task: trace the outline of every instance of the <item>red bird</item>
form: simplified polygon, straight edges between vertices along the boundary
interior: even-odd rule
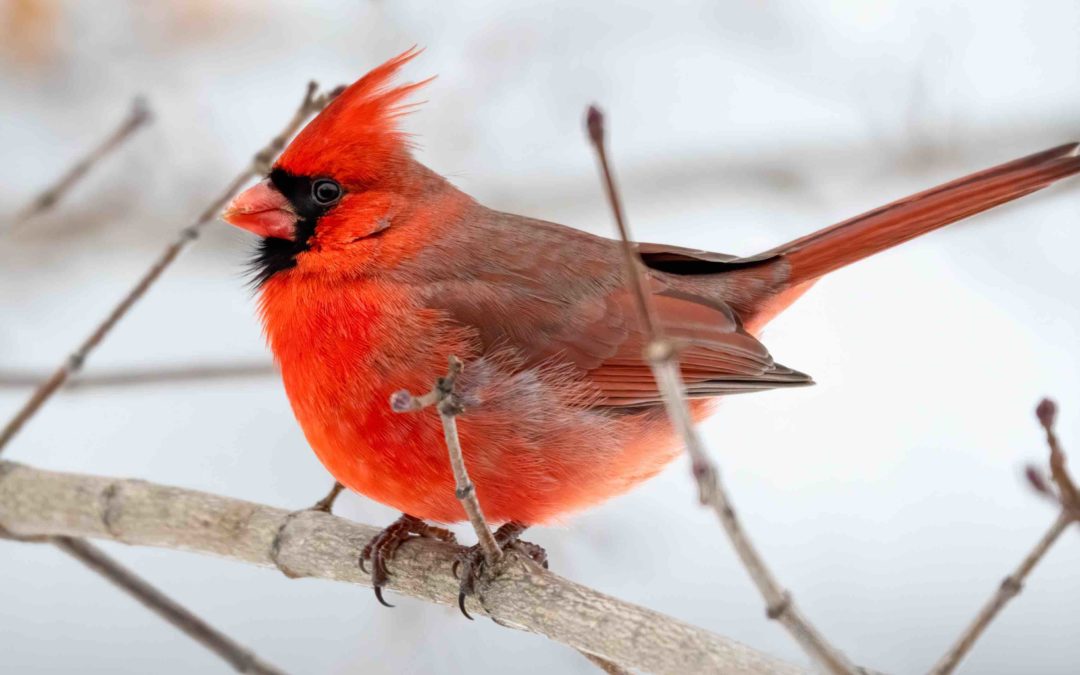
[[[501,527],[502,542],[512,541],[526,526],[548,523],[622,493],[658,473],[680,450],[643,352],[646,339],[627,285],[618,242],[556,224],[488,209],[415,160],[397,122],[408,110],[404,99],[424,83],[393,86],[393,75],[418,52],[412,49],[373,70],[344,91],[293,140],[266,179],[235,198],[223,219],[262,237],[255,260],[263,323],[296,416],[318,458],[342,485],[406,514],[369,548],[376,590],[386,582],[385,562],[405,537],[446,535],[423,521],[463,521],[438,417],[433,414],[396,414],[388,403],[393,391],[428,391],[454,354],[467,364],[457,388],[468,408],[458,422],[465,460],[486,516]],[[945,225],[1039,190],[1080,170],[1075,142],[1025,157],[916,194],[747,259],[650,243],[639,245],[656,311],[666,335],[687,343],[679,358],[695,417],[707,416],[718,396],[811,384],[809,376],[776,363],[756,336],[767,323],[827,273]]]

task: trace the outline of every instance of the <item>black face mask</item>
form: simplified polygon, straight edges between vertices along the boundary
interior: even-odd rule
[[[288,201],[298,216],[295,232],[295,240],[272,238],[263,238],[259,243],[250,265],[254,284],[259,287],[278,272],[295,267],[297,255],[309,249],[309,242],[314,233],[319,219],[339,202],[346,192],[333,178],[296,176],[280,168],[274,168],[269,175],[270,182]]]

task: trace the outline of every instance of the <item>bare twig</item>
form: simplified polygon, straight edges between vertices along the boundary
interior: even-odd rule
[[[332,512],[333,506],[340,494],[344,490],[344,486],[336,480],[327,495],[314,504],[310,509],[323,512],[330,514]]]
[[[197,642],[214,652],[240,673],[251,673],[259,675],[283,675],[283,671],[261,660],[252,652],[211,626],[131,571],[109,558],[95,546],[84,540],[67,537],[56,537],[51,540],[59,548],[120,587],[146,607]]]
[[[456,495],[461,503],[474,530],[489,569],[502,558],[502,552],[485,520],[473,485],[466,469],[456,425],[456,417],[464,411],[463,404],[453,389],[463,369],[463,362],[455,356],[450,356],[447,376],[439,378],[430,392],[418,397],[405,390],[398,391],[392,395],[390,403],[392,410],[400,413],[417,411],[435,405],[441,419],[456,486]]]
[[[224,497],[145,482],[47,471],[0,460],[0,526],[19,536],[37,535],[87,537],[208,554],[278,569],[290,577],[317,577],[371,586],[371,578],[356,565],[356,553],[381,530],[315,511],[293,512]],[[682,675],[702,672],[791,674],[805,671],[723,637],[569,581],[536,566],[504,565],[501,574],[489,580],[480,611],[506,625],[535,633],[634,670]],[[462,548],[429,539],[417,539],[398,549],[389,588],[405,595],[449,606],[457,602],[459,583],[450,571]]]
[[[310,115],[320,110],[339,92],[341,88],[317,96],[317,83],[311,82],[308,86],[303,101],[283,131],[254,156],[253,161],[233,179],[222,193],[206,207],[193,224],[180,231],[176,239],[170,243],[134,286],[85,340],[65,360],[50,377],[41,384],[24,405],[0,432],[0,454],[24,425],[72,374],[80,370],[86,358],[173,262],[200,234],[203,228],[216,217],[219,212],[247,181],[266,172],[274,158]]]
[[[957,641],[929,672],[933,675],[951,674],[971,649],[987,627],[1009,601],[1019,594],[1022,589],[1024,580],[1057,539],[1073,520],[1066,513],[1062,512],[1013,573],[1003,580],[995,593],[980,610],[973,621],[965,630]]]
[[[76,163],[53,184],[38,195],[16,215],[13,221],[13,228],[50,209],[82,178],[100,161],[120,146],[139,129],[151,122],[153,117],[144,99],[138,96],[133,102],[129,113],[119,127],[90,152]]]
[[[127,592],[146,607],[197,642],[219,655],[239,672],[266,675],[281,675],[282,671],[262,661],[252,652],[208,624],[187,609],[163,594],[132,571],[106,556],[101,550],[84,540],[61,536],[35,535],[16,535],[0,525],[0,539],[26,543],[51,543]],[[5,465],[0,462],[0,479]]]
[[[1066,458],[1055,432],[1054,427],[1056,421],[1057,407],[1053,401],[1047,398],[1042,400],[1036,408],[1036,415],[1045,432],[1047,445],[1050,453],[1049,460],[1050,475],[1057,490],[1058,499],[1063,509],[1071,513],[1074,518],[1080,519],[1080,492],[1068,472],[1066,466]]]
[[[719,472],[709,456],[693,422],[683,392],[685,388],[678,364],[677,345],[665,338],[652,308],[650,294],[646,289],[641,262],[633,247],[617,188],[608,162],[604,136],[604,116],[594,105],[587,112],[587,129],[598,158],[607,194],[619,231],[626,262],[627,284],[633,294],[649,339],[645,356],[652,370],[672,424],[681,435],[690,457],[701,503],[710,507],[716,512],[736,551],[766,602],[768,618],[780,621],[808,655],[829,672],[846,674],[858,672],[856,668],[841,652],[834,648],[797,608],[790,593],[779,584],[746,533],[719,478]]]
[[[82,373],[70,378],[64,387],[63,391],[75,391],[83,389],[182,383],[196,381],[235,379],[273,376],[278,372],[270,363],[253,362],[234,364],[214,364],[183,366],[164,366],[156,368],[147,368],[101,371],[90,374]],[[16,370],[0,370],[0,389],[12,389],[37,386],[46,377],[36,372]]]
[[[598,668],[608,675],[630,675],[629,671],[623,668],[617,664],[611,661],[595,655],[579,650],[583,657],[585,658]]]
[[[461,503],[476,534],[487,569],[492,569],[503,557],[503,553],[488,525],[466,468],[456,424],[456,417],[465,411],[463,404],[454,387],[465,365],[458,357],[450,355],[447,376],[438,378],[432,390],[417,398],[405,389],[392,394],[390,405],[395,412],[414,412],[433,405],[437,408],[441,420],[455,482],[455,494]],[[622,675],[628,672],[616,663],[596,654],[577,649],[583,656],[603,671],[612,675]],[[465,610],[463,594],[459,594],[459,607],[466,617],[472,618]]]
[[[948,651],[931,669],[931,675],[945,675],[952,673],[1007,603],[1020,593],[1026,578],[1060,536],[1072,523],[1080,521],[1080,502],[1075,484],[1065,467],[1066,459],[1054,430],[1057,408],[1051,399],[1043,399],[1036,409],[1036,415],[1045,432],[1049,453],[1049,463],[1053,482],[1057,488],[1056,493],[1037,470],[1030,466],[1026,474],[1033,487],[1043,495],[1053,495],[1061,507],[1061,511],[1052,525],[1014,571],[1004,579],[995,593],[979,611],[972,622]]]
[[[220,196],[209,205],[193,224],[182,230],[134,286],[95,329],[47,380],[42,383],[23,406],[0,432],[0,454],[24,425],[67,380],[71,375],[79,370],[89,354],[108,334],[187,246],[197,238],[206,224],[210,222],[225,204],[249,179],[265,172],[274,158],[310,115],[322,109],[342,88],[317,96],[317,84],[311,81],[307,88],[303,101],[285,128],[266,146],[256,154],[251,164],[234,179]],[[98,552],[89,568],[115,581],[131,577],[125,568],[102,553]],[[171,609],[160,601],[168,599],[159,592],[149,595],[141,595],[134,590],[145,581],[135,580],[118,586],[136,595],[140,601],[167,617]],[[74,549],[61,547],[71,555]],[[75,556],[86,564],[86,558]]]

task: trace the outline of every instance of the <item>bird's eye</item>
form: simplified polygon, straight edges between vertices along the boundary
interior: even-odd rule
[[[337,202],[341,197],[343,191],[341,187],[336,181],[329,179],[318,179],[312,185],[312,197],[316,203],[322,206],[328,206]]]

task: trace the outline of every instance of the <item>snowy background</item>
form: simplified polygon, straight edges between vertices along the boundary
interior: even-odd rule
[[[136,93],[147,96],[157,121],[100,166],[51,213],[12,230],[0,215],[0,373],[44,372],[56,365],[128,288],[158,251],[285,122],[312,77],[329,86],[352,79],[417,42],[428,50],[406,68],[412,80],[438,73],[406,127],[418,135],[422,160],[489,205],[607,234],[613,230],[582,128],[583,107],[597,101],[609,112],[614,155],[638,238],[742,254],[753,253],[924,187],[1080,136],[1080,5],[1072,0],[1020,3],[759,0],[755,2],[444,2],[140,2],[0,0],[0,214],[12,214],[120,121]],[[1032,409],[1044,393],[1061,401],[1061,438],[1080,466],[1080,227],[1080,182],[1075,181],[901,247],[830,277],[769,328],[764,339],[779,361],[816,376],[817,388],[731,398],[704,429],[748,527],[781,578],[824,632],[858,662],[898,674],[927,669],[1055,516],[1020,480],[1022,465],[1046,457]],[[592,667],[569,648],[403,597],[394,611],[378,607],[369,589],[307,580],[195,555],[106,544],[104,548],[270,661],[296,673],[590,673]],[[303,440],[276,377],[236,380],[72,391],[55,398],[13,442],[4,457],[46,468],[142,478],[291,508],[308,506],[331,482]],[[799,662],[805,659],[764,608],[711,516],[696,506],[684,461],[635,492],[530,537],[548,548],[554,570],[572,579]],[[228,673],[223,663],[53,548],[0,542],[0,672]],[[85,373],[198,364],[270,363],[241,270],[253,241],[240,231],[215,224],[92,356]],[[1066,534],[965,663],[971,673],[1075,673],[1080,659],[1080,532]],[[339,501],[340,516],[386,524],[397,514],[353,494]],[[0,416],[16,410],[30,390],[11,382],[0,387]]]

